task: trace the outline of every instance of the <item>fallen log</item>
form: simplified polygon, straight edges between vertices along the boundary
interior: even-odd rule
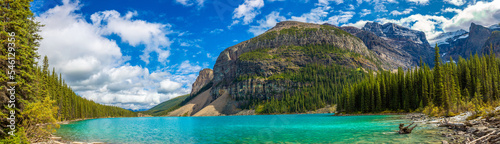
[[[401,134],[410,134],[414,128],[418,126],[419,125],[414,125],[414,126],[410,128],[410,126],[414,124],[414,122],[413,122],[407,126],[403,126],[405,125],[402,123],[399,125],[399,129],[398,133]]]

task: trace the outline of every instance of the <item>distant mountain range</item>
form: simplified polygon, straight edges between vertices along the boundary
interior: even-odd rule
[[[370,70],[393,70],[399,67],[406,69],[416,66],[422,61],[432,67],[433,63],[434,48],[429,43],[424,33],[391,23],[382,24],[369,22],[361,29],[354,27],[339,27],[328,24],[321,25],[291,21],[285,21],[278,24],[263,34],[228,48],[219,55],[213,70],[207,69],[202,70],[193,87],[191,94],[181,103],[177,103],[178,109],[169,111],[166,115],[173,116],[202,116],[248,114],[255,113],[248,107],[248,103],[261,104],[273,99],[284,99],[284,93],[298,92],[297,90],[314,85],[315,81],[301,81],[284,78],[288,74],[300,71],[311,65],[317,64],[326,66],[338,65],[347,69],[360,69],[366,72]],[[495,25],[488,28],[472,23],[469,32],[462,30],[442,34],[430,40],[433,44],[438,44],[444,57],[452,56],[455,60],[460,56],[466,58],[471,54],[481,54],[488,53],[490,44],[494,47],[498,56],[500,51],[500,26]]]

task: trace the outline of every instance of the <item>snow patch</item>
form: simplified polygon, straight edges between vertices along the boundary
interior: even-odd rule
[[[442,44],[449,44],[449,40],[454,38],[454,37],[462,35],[467,33],[467,31],[461,29],[453,32],[442,33],[434,37],[428,39],[428,40],[432,47],[435,47],[435,44],[441,45]]]
[[[468,37],[469,35],[468,34],[466,35],[461,36],[454,40],[455,41],[459,39],[463,39]]]

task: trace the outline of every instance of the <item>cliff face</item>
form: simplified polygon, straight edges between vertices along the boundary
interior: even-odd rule
[[[420,57],[426,63],[432,66],[434,49],[430,45],[426,38],[425,33],[420,31],[414,30],[391,23],[387,23],[383,25],[375,22],[374,23],[368,22],[362,29],[362,30],[371,32],[382,39],[374,40],[370,42],[380,43],[384,43],[390,46],[379,45],[386,48],[377,51],[380,53],[383,53],[393,58],[386,59],[390,62],[395,63],[400,65],[409,66],[413,66],[419,63]],[[371,46],[380,46],[375,44]]]
[[[363,43],[360,39],[340,29],[330,26],[289,21],[279,23],[273,28],[261,35],[226,49],[219,56],[214,67],[214,74],[213,85],[211,94],[215,100],[227,91],[232,99],[244,99],[249,97],[260,99],[275,97],[279,97],[276,93],[280,93],[287,90],[305,85],[306,84],[286,81],[273,81],[267,80],[267,77],[290,70],[297,70],[309,64],[318,63],[325,65],[337,64],[349,67],[361,67],[368,69],[377,70],[379,59]],[[311,48],[315,46],[329,47],[330,49]],[[310,52],[315,49],[317,49],[317,52]]]
[[[206,85],[210,82],[212,81],[213,77],[213,70],[206,68],[208,69],[204,69],[199,72],[199,75],[196,80],[193,84],[192,86],[192,90],[190,94],[192,97],[195,93],[196,94]]]

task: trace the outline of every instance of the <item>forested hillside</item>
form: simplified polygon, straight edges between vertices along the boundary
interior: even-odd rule
[[[260,102],[254,98],[251,106],[256,108],[256,113],[302,113],[326,107],[328,105],[332,105],[337,103],[344,85],[353,83],[362,79],[365,74],[361,69],[355,69],[337,65],[326,66],[319,64],[311,64],[297,71],[290,71],[280,74],[273,75],[267,80],[278,81],[289,84],[292,83],[301,83],[301,87],[293,91],[285,91],[282,93],[283,97],[279,99],[271,98]]]
[[[468,110],[479,110],[485,107],[495,106],[499,105],[500,90],[499,81],[499,73],[500,61],[491,50],[491,55],[472,56],[468,59],[459,58],[457,63],[450,57],[449,62],[445,63],[441,59],[439,53],[439,47],[436,46],[435,59],[435,66],[432,70],[425,64],[405,72],[400,68],[397,73],[393,73],[386,71],[380,71],[376,73],[376,76],[372,73],[361,82],[350,85],[344,88],[342,97],[337,106],[341,112],[353,113],[358,112],[366,113],[373,112],[391,111],[408,112],[416,110],[421,110],[426,113],[433,115],[453,115]]]
[[[116,107],[102,105],[83,98],[74,93],[71,89],[64,81],[54,70],[48,71],[48,59],[43,59],[43,66],[39,66],[35,59],[39,58],[37,51],[39,42],[42,38],[38,35],[40,24],[34,21],[33,14],[30,9],[30,4],[31,0],[5,0],[0,3],[0,44],[0,87],[2,91],[0,94],[0,100],[2,104],[0,111],[2,131],[0,131],[0,143],[33,143],[47,138],[50,133],[54,131],[57,126],[56,121],[71,120],[85,118],[112,117],[123,116],[137,116],[133,112]]]
[[[174,110],[180,107],[181,106],[180,104],[189,97],[189,93],[188,95],[184,95],[173,98],[167,101],[161,103],[146,111],[141,112],[141,113],[150,114],[148,115],[158,116],[167,115],[168,113],[169,112]]]

